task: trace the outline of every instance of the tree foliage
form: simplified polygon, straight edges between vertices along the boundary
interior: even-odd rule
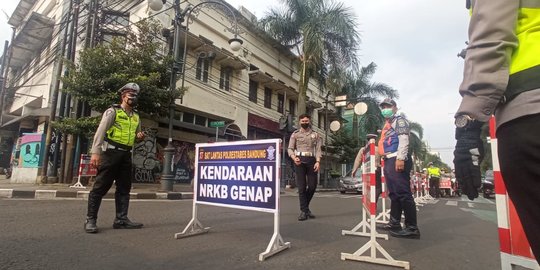
[[[351,164],[354,162],[355,158],[360,147],[359,145],[359,141],[353,138],[352,134],[350,134],[343,129],[331,134],[330,138],[331,138],[331,147],[329,152],[339,157],[338,160],[340,163]]]
[[[343,4],[330,0],[280,0],[284,6],[272,8],[268,14],[260,21],[260,26],[271,36],[292,50],[298,55],[299,63],[298,69],[300,77],[298,84],[299,97],[298,102],[298,112],[302,115],[306,110],[306,93],[310,78],[317,80],[321,86],[325,86],[330,74],[339,74],[341,70],[356,68],[357,64],[357,52],[360,42],[360,36],[357,30],[356,18],[353,13],[351,8],[344,7]]]
[[[63,78],[63,90],[82,101],[87,102],[94,111],[102,112],[112,105],[119,102],[118,90],[126,83],[133,82],[139,84],[140,89],[138,110],[144,114],[154,118],[167,116],[170,102],[181,95],[181,89],[169,90],[169,86],[171,73],[172,57],[163,53],[164,43],[158,40],[160,27],[155,21],[143,20],[134,25],[133,29],[129,29],[125,37],[115,38],[109,43],[104,43],[92,48],[81,50],[77,64],[70,64],[68,75]],[[86,120],[67,121],[62,119],[64,123],[55,125],[59,128],[63,128],[65,132],[80,132],[84,127],[71,127],[69,125],[88,124]]]

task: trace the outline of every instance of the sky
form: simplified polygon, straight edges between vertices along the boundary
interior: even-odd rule
[[[357,18],[358,30],[361,34],[359,61],[363,67],[374,61],[378,67],[372,81],[386,84],[399,91],[400,96],[397,100],[398,107],[410,120],[421,124],[424,129],[424,139],[433,150],[440,153],[443,161],[452,167],[452,152],[455,145],[453,115],[459,105],[460,98],[458,88],[462,78],[463,66],[463,59],[457,57],[457,53],[464,49],[467,38],[468,14],[464,0],[409,0],[405,1],[389,0],[337,0],[352,9]],[[244,6],[259,18],[263,17],[269,9],[280,5],[280,0],[225,0],[235,7]],[[12,32],[5,14],[11,15],[19,0],[2,0],[0,4],[0,51],[3,51],[4,40],[10,40]]]

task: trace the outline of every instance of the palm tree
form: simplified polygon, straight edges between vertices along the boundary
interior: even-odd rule
[[[424,160],[426,156],[427,152],[425,143],[423,141],[423,132],[424,132],[423,128],[420,124],[416,122],[410,121],[409,124],[410,129],[409,144],[409,152],[413,158],[413,163],[416,172],[416,160]]]
[[[357,51],[360,41],[360,36],[356,28],[356,18],[351,8],[344,7],[342,3],[337,3],[332,0],[281,0],[283,8],[272,8],[260,22],[261,27],[271,36],[295,52],[299,57],[298,108],[299,114],[306,112],[306,92],[310,78],[316,79],[321,86],[325,86],[329,73],[357,66]]]
[[[342,89],[343,94],[346,94],[348,98],[356,101],[357,102],[365,102],[368,106],[368,111],[363,115],[359,117],[355,114],[353,116],[353,137],[358,138],[364,138],[367,133],[376,133],[378,129],[380,129],[384,119],[382,118],[378,104],[380,98],[387,97],[394,99],[399,97],[398,91],[383,83],[373,82],[371,80],[378,66],[372,62],[368,65],[361,68],[359,72],[349,72],[346,77],[344,86]],[[359,123],[364,123],[363,126],[358,127]]]

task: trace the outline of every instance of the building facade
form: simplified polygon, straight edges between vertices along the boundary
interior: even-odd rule
[[[185,86],[187,90],[182,98],[175,101],[172,136],[176,150],[173,161],[176,182],[190,182],[193,172],[194,144],[204,142],[255,139],[278,138],[288,139],[291,130],[283,127],[297,118],[298,83],[297,56],[256,27],[254,15],[243,8],[236,9],[222,0],[222,5],[203,4],[186,19],[187,31],[183,30],[179,45],[186,48],[185,73],[178,78],[177,87]],[[16,30],[6,57],[5,84],[2,93],[5,104],[1,119],[2,141],[7,144],[6,149],[12,149],[13,182],[35,182],[42,166],[42,158],[38,157],[36,167],[28,168],[21,165],[21,144],[21,138],[32,135],[34,151],[37,137],[42,138],[37,155],[49,154],[49,161],[62,167],[72,167],[65,170],[63,182],[70,183],[77,168],[78,156],[88,148],[87,143],[69,143],[79,139],[68,136],[51,136],[52,151],[47,154],[44,147],[49,119],[61,117],[76,117],[90,110],[62,92],[59,79],[64,68],[61,64],[64,57],[76,62],[78,50],[122,34],[121,29],[133,23],[150,17],[160,21],[164,28],[172,29],[171,22],[175,16],[171,1],[166,2],[161,12],[149,9],[147,1],[131,0],[58,0],[21,0],[8,23]],[[168,130],[168,118],[157,121],[143,120],[143,127],[149,135],[144,142],[137,145],[134,152],[135,182],[155,183],[159,177],[162,149],[167,144]],[[324,136],[327,123],[325,117],[334,117],[333,105],[325,112],[326,90],[310,83],[307,94],[308,98],[306,111],[312,115],[313,128]],[[233,35],[234,16],[238,24],[238,36],[243,42],[241,50],[233,53],[228,42]],[[197,0],[182,1],[181,8],[202,3]],[[171,48],[164,42],[164,53]],[[53,147],[60,150],[56,158]]]

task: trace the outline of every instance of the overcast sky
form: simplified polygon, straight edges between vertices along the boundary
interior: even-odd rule
[[[362,37],[360,60],[362,67],[374,62],[379,66],[372,81],[385,83],[398,90],[401,97],[397,100],[398,108],[407,115],[410,120],[420,123],[425,131],[424,138],[434,151],[440,152],[443,161],[452,167],[452,152],[455,144],[454,135],[453,115],[459,104],[460,98],[458,88],[462,78],[463,62],[457,55],[464,47],[467,39],[468,13],[465,7],[465,0],[444,0],[440,1],[426,0],[409,0],[405,1],[387,0],[340,0],[346,6],[352,8],[358,19],[358,27]],[[259,18],[263,17],[269,8],[281,5],[279,0],[225,0],[235,7],[244,6]]]
[[[452,166],[452,152],[455,142],[454,137],[453,114],[457,109],[460,98],[457,90],[462,77],[463,60],[455,55],[464,47],[467,36],[468,13],[465,8],[465,0],[409,0],[405,1],[387,0],[340,0],[348,7],[352,8],[358,19],[358,27],[362,37],[360,61],[364,67],[373,61],[379,66],[372,81],[385,83],[399,91],[398,107],[413,121],[420,123],[425,129],[424,138],[434,151],[440,152],[443,161]],[[268,9],[281,3],[277,0],[225,0],[235,7],[244,6],[259,18],[263,17]],[[0,4],[0,36],[1,44],[0,51],[3,51],[4,40],[10,40],[11,32],[4,12],[11,15],[19,0],[2,0]]]

